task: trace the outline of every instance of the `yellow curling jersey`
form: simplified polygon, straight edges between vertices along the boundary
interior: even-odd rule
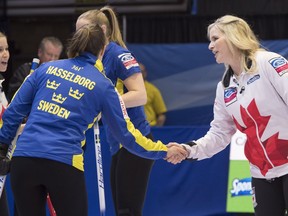
[[[147,121],[149,122],[151,126],[155,126],[157,123],[157,117],[161,114],[163,114],[167,112],[167,109],[163,99],[160,91],[155,85],[150,82],[146,80],[144,82],[147,94],[147,102],[144,107],[145,113],[147,117]]]

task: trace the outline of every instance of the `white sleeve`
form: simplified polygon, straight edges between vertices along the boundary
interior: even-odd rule
[[[257,59],[261,68],[259,68],[268,79],[284,102],[288,105],[288,63],[286,59],[282,56],[276,53],[270,52],[265,52],[264,55],[260,56]],[[264,58],[260,58],[263,57],[264,56]]]
[[[200,160],[211,157],[226,148],[226,146],[230,144],[231,139],[232,135],[236,132],[236,127],[231,116],[230,116],[226,110],[224,102],[224,91],[221,81],[217,87],[216,97],[214,107],[214,119],[209,126],[211,126],[209,130],[205,136],[195,141],[196,145],[189,148],[190,153],[188,158],[192,158]]]
[[[3,107],[4,105],[4,108],[7,108],[8,104],[8,102],[5,94],[4,91],[1,90],[0,93],[0,103]],[[5,79],[1,80],[0,81],[0,89],[2,89],[2,84],[4,80]],[[1,108],[2,110],[2,107]]]

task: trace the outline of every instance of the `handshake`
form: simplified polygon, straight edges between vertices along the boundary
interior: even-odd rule
[[[173,164],[177,164],[180,163],[188,157],[190,152],[185,146],[175,142],[169,142],[171,143],[167,144],[168,150],[167,155],[165,159],[165,160]]]

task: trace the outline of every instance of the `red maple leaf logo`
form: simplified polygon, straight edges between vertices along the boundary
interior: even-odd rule
[[[278,166],[287,163],[288,161],[287,157],[288,153],[288,140],[278,139],[279,131],[264,141],[261,141],[261,138],[266,128],[271,116],[261,116],[255,101],[254,98],[248,106],[247,110],[240,106],[240,111],[242,119],[246,127],[242,127],[233,116],[234,122],[238,130],[246,134],[247,136],[247,141],[245,145],[245,154],[247,158],[252,164],[257,166],[261,171],[261,173],[265,176],[269,169],[273,168],[274,166]]]

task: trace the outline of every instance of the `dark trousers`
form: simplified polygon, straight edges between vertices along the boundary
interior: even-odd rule
[[[124,148],[121,148],[112,158],[110,174],[110,180],[112,193],[116,214],[118,216],[142,216],[142,213],[146,194],[150,173],[154,162],[153,160],[145,159],[131,153]]]
[[[51,200],[58,216],[88,216],[88,206],[86,188],[84,174],[83,172],[67,164],[47,159],[27,157],[13,157],[11,165],[11,174],[10,172],[12,190],[17,208],[18,215],[23,216],[46,216],[46,207],[47,193],[49,193]]]
[[[263,179],[252,178],[252,189],[254,193],[253,196],[253,203],[255,212],[255,216],[284,216],[285,212],[288,207],[288,175],[284,175],[284,176],[277,178],[269,180]]]
[[[9,210],[7,198],[6,191],[4,187],[3,190],[0,200],[0,216],[9,216]]]

